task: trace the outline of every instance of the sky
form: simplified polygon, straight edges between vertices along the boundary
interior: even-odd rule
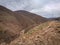
[[[13,11],[21,10],[25,10],[36,14],[40,15],[44,17],[50,18],[55,17],[60,17],[60,0],[0,0],[0,5],[4,6],[8,8]]]

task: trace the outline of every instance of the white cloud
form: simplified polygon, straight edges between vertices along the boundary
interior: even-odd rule
[[[56,10],[60,10],[60,3],[51,3],[46,5],[41,9],[44,11],[50,12]]]
[[[60,3],[51,3],[44,5],[42,8],[38,9],[39,8],[31,10],[30,12],[31,12],[41,15],[45,17],[60,17]]]
[[[0,5],[2,5],[12,10],[26,10],[37,14],[41,15],[45,17],[55,17],[60,16],[60,0],[3,0],[5,1],[1,0],[0,1]]]

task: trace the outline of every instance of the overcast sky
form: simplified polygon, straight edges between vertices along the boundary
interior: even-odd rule
[[[51,17],[60,17],[60,0],[0,0],[0,5],[2,5],[10,9],[11,10],[15,11],[18,10],[24,10],[32,12],[40,15],[46,17],[50,18]]]

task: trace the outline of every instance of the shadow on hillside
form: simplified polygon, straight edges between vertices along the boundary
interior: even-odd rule
[[[12,35],[14,34],[10,35],[12,34],[8,33],[8,31],[0,31],[0,44],[3,43],[9,44],[11,42],[20,36],[21,35],[17,35],[17,34],[13,36]]]

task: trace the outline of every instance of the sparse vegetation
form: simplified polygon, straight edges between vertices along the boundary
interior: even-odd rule
[[[27,33],[27,34],[31,34],[39,30],[42,30],[50,25],[49,24],[50,21],[49,21],[47,22],[46,22],[37,26],[32,29],[30,29]]]
[[[20,12],[20,11],[15,12],[11,11],[4,7],[0,7],[0,44],[3,45],[60,45],[60,21],[59,20],[60,18],[55,19],[53,20],[49,20],[49,22],[46,18],[39,16],[38,16],[35,14],[30,13],[25,11]],[[25,33],[23,32],[26,31]]]

